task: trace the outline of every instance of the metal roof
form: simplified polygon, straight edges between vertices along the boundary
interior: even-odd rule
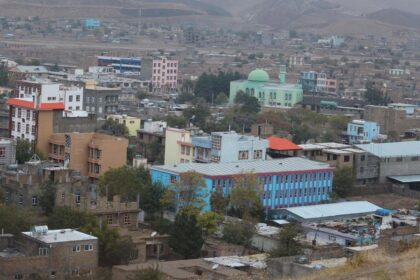
[[[410,141],[406,142],[382,143],[376,143],[356,145],[356,147],[376,156],[380,158],[401,157],[420,156],[420,141]]]
[[[205,176],[227,176],[250,172],[258,174],[291,172],[326,170],[332,170],[332,167],[328,164],[297,157],[274,160],[263,160],[248,162],[215,163],[204,164],[200,163],[183,163],[176,165],[170,165],[154,166],[150,169],[154,170],[177,174],[194,171]]]
[[[339,216],[354,215],[368,213],[372,213],[381,208],[367,201],[351,201],[349,202],[342,202],[336,203],[315,205],[309,206],[305,206],[286,208],[285,211],[289,212],[294,215],[299,217],[302,219],[324,219],[330,217]]]
[[[420,182],[420,175],[408,175],[404,176],[389,176],[388,178],[395,180],[402,183],[411,183]]]

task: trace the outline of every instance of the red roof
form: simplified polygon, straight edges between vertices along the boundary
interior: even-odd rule
[[[301,150],[301,147],[293,143],[293,142],[286,138],[282,138],[274,136],[272,136],[268,138],[269,144],[269,148],[273,150],[281,151],[296,150]]]
[[[29,109],[35,109],[35,107],[34,102],[29,101],[17,98],[12,98],[8,99],[7,104],[14,106],[21,107]],[[64,110],[65,108],[64,103],[41,103],[39,106],[38,110]]]

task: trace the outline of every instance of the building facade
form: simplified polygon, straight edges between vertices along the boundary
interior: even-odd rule
[[[335,79],[330,79],[328,78],[326,73],[319,73],[317,77],[316,86],[316,92],[319,93],[325,94],[336,95],[337,93],[337,80]]]
[[[214,132],[209,136],[192,137],[192,145],[194,148],[194,161],[197,162],[207,163],[211,162],[218,163],[224,163],[242,161],[266,160],[266,151],[268,147],[268,141],[254,136],[240,135],[233,131],[227,132]]]
[[[110,88],[97,86],[93,84],[87,84],[85,89],[84,100],[84,110],[91,114],[95,114],[97,118],[102,119],[106,119],[106,116],[116,113],[118,109],[119,99],[120,94],[121,96],[121,88]]]
[[[362,143],[371,142],[379,138],[380,128],[376,122],[372,122],[361,120],[354,120],[347,124],[347,131],[346,136],[348,137],[348,141],[350,145]]]
[[[111,119],[117,122],[126,126],[128,130],[129,134],[130,137],[134,137],[137,135],[137,131],[140,129],[141,125],[141,119],[139,118],[133,117],[126,115],[110,115],[109,114],[108,119]]]
[[[261,195],[261,201],[266,210],[294,206],[318,204],[329,199],[329,195],[332,190],[333,168],[327,164],[316,162],[301,158],[286,158],[288,159],[229,163],[220,163],[202,164],[198,163],[174,165],[154,166],[150,169],[153,182],[161,182],[163,186],[168,187],[175,183],[180,179],[180,175],[186,172],[194,171],[202,175],[205,182],[207,195],[204,200],[205,204],[204,211],[211,211],[210,194],[217,189],[221,189],[226,197],[234,187],[235,178],[246,173],[253,173],[258,178],[260,185],[256,187]]]
[[[178,60],[169,59],[165,57],[161,57],[153,60],[152,84],[154,90],[164,90],[162,89],[171,90],[177,90],[178,70]]]
[[[0,138],[0,165],[6,165],[15,164],[16,162],[16,141],[12,139],[4,138]]]
[[[170,164],[189,163],[193,161],[194,152],[194,148],[191,142],[191,135],[190,131],[183,129],[170,128],[166,128],[165,133],[165,152],[164,163],[165,165]]]
[[[20,242],[9,241],[9,246],[4,246],[0,252],[0,275],[1,279],[47,279],[52,278],[61,279],[65,279],[83,276],[88,276],[94,274],[98,266],[98,238],[72,229],[67,229],[49,230],[47,226],[36,226],[29,232],[22,232]]]
[[[292,84],[286,83],[286,66],[280,66],[279,81],[270,81],[270,78],[267,72],[261,69],[256,69],[250,73],[247,80],[232,81],[230,84],[229,104],[234,104],[237,93],[241,91],[248,95],[252,96],[258,99],[259,103],[263,106],[272,107],[279,107],[290,108],[301,102],[303,98],[303,91],[300,84]]]
[[[137,57],[116,57],[102,56],[98,56],[97,59],[97,66],[104,67],[112,67],[116,73],[123,74],[129,74],[127,73],[139,75],[141,74],[142,63],[142,59]]]
[[[53,133],[49,139],[49,151],[48,155],[49,159],[63,164],[72,169],[80,171],[82,175],[87,176],[93,179],[97,179],[111,168],[117,168],[126,164],[127,151],[128,143],[128,139],[97,133],[86,133],[70,132],[68,133]]]

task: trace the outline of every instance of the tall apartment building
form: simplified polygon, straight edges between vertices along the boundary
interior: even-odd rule
[[[233,131],[227,132],[214,132],[209,136],[192,137],[192,145],[194,148],[194,161],[197,162],[207,163],[211,162],[218,163],[222,163],[244,161],[266,160],[266,151],[269,146],[268,140],[253,136],[240,135]]]
[[[39,104],[46,103],[64,103],[64,109],[70,111],[76,111],[83,110],[83,88],[74,86],[66,86],[46,80],[36,80],[34,81],[18,81],[15,86],[14,97]]]
[[[165,57],[161,57],[153,60],[152,84],[154,90],[174,90],[177,88],[178,70],[178,60],[169,59]]]
[[[128,139],[97,133],[86,133],[70,132],[68,133],[56,133],[51,135],[49,139],[49,151],[48,155],[49,159],[62,163],[72,169],[80,171],[83,176],[88,176],[92,179],[97,179],[108,170],[111,168],[117,168],[126,164],[126,160],[128,143]]]
[[[65,229],[49,230],[47,226],[34,226],[30,232],[22,232],[18,243],[12,235],[0,235],[0,273],[1,279],[48,279],[52,278],[59,279],[65,279],[83,276],[88,276],[94,274],[98,266],[98,238],[72,229]]]
[[[97,118],[102,119],[106,119],[107,114],[108,115],[114,114],[118,111],[119,97],[121,94],[121,88],[112,88],[102,87],[98,86],[93,83],[87,83],[85,88],[84,95],[84,110],[91,114],[95,114]]]

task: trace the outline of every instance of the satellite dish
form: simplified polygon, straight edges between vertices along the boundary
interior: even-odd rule
[[[215,264],[212,266],[212,270],[216,270],[219,266],[219,264]]]
[[[151,237],[155,237],[157,234],[157,232],[152,232],[151,235]]]

